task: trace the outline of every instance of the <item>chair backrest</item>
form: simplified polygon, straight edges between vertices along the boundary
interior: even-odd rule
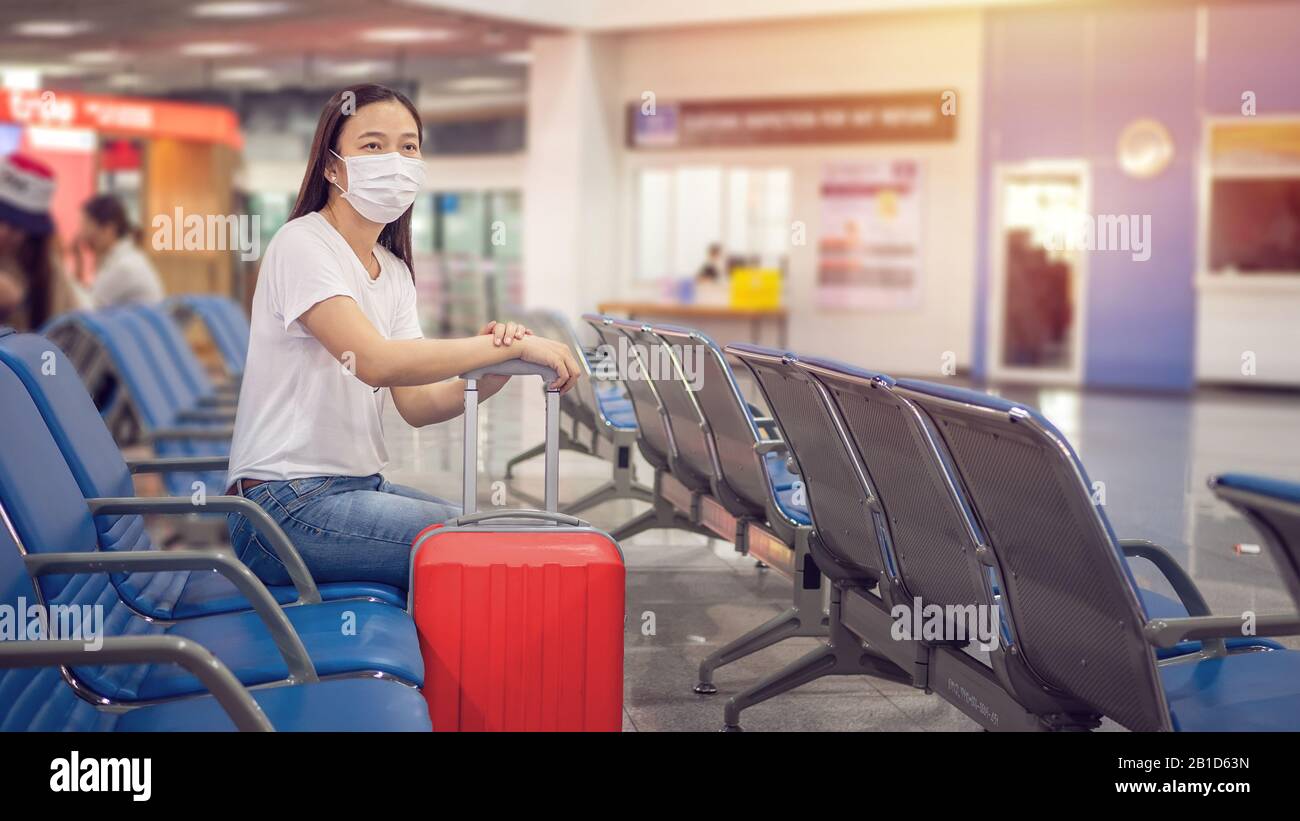
[[[654,332],[674,351],[682,352],[681,361],[687,372],[682,374],[695,403],[705,422],[705,433],[708,437],[717,497],[734,515],[761,515],[767,510],[774,491],[762,458],[754,450],[760,436],[749,407],[740,390],[723,352],[711,338],[699,331],[668,325],[655,325]]]
[[[171,360],[178,370],[191,394],[197,397],[207,396],[213,393],[214,389],[213,383],[174,319],[167,313],[156,306],[146,305],[137,305],[130,308],[145,321],[161,341],[166,352],[171,354]]]
[[[150,323],[133,307],[121,307],[102,311],[106,323],[118,325],[135,339],[164,393],[170,399],[174,411],[195,407],[199,394],[191,388],[167,343]]]
[[[1147,619],[1134,580],[1104,513],[1093,502],[1091,482],[1066,438],[1035,410],[984,393],[914,380],[899,380],[894,390],[921,408],[929,417],[981,525],[987,548],[992,551],[999,569],[1004,616],[1011,622],[1022,662],[1048,687],[1082,701],[1133,731],[1170,729],[1170,714],[1155,666],[1155,653],[1142,634]]]
[[[96,551],[98,539],[95,524],[74,477],[21,379],[8,366],[0,367],[0,427],[0,501],[18,540],[28,553],[70,552],[88,553]],[[147,631],[152,628],[136,620],[108,574],[42,576],[36,585],[45,604],[101,607],[105,624],[110,631],[118,631],[133,620]],[[77,678],[93,690],[108,697],[132,693],[139,682],[131,678],[135,669],[127,665],[104,668],[76,668]],[[170,586],[172,596],[177,595],[188,574],[147,574],[136,581],[143,583],[146,576],[159,586]]]
[[[873,512],[875,528],[885,548],[891,571],[908,596],[919,596],[927,605],[993,605],[992,588],[975,559],[977,527],[956,488],[950,487],[924,419],[915,407],[893,392],[894,381],[887,376],[823,358],[801,358],[800,365],[824,387],[833,404],[830,411],[837,414],[854,445],[854,455],[860,459],[880,512]]]
[[[579,338],[565,316],[557,311],[549,309],[538,309],[530,313],[534,326],[534,331],[545,337],[568,344],[583,371],[583,378],[578,381],[575,390],[577,403],[598,419],[605,419],[596,395],[596,377]]]
[[[672,465],[674,477],[696,492],[711,492],[713,471],[711,453],[703,418],[683,370],[679,354],[647,325],[628,320],[620,320],[615,323],[627,336],[645,366],[640,378],[651,382],[660,397],[674,447]]]
[[[882,551],[868,523],[872,521],[869,489],[848,444],[823,399],[820,386],[799,364],[797,356],[788,352],[747,344],[730,344],[724,350],[749,367],[795,459],[814,527],[814,542],[823,546],[836,566],[827,567],[819,560],[821,570],[834,578],[860,578],[876,581],[886,575]]]
[[[75,318],[100,340],[111,357],[121,385],[125,386],[133,406],[146,429],[167,427],[175,420],[175,406],[173,401],[166,393],[150,363],[150,359],[137,340],[127,329],[100,313],[81,313]]]
[[[101,712],[75,694],[63,679],[61,667],[56,666],[20,668],[0,668],[0,732],[41,731],[96,731],[110,728],[116,719],[111,713]],[[23,561],[23,556],[2,503],[0,503],[0,604],[22,621],[25,638],[0,639],[0,646],[19,640],[40,640],[28,632],[33,627],[32,608],[40,606],[40,601]]]
[[[1210,479],[1210,487],[1217,496],[1237,508],[1263,536],[1281,576],[1296,603],[1300,606],[1300,483],[1244,474],[1228,473]]]
[[[652,382],[635,374],[620,374],[632,403],[639,431],[638,445],[646,459],[656,469],[665,470],[670,468],[670,457],[673,445],[669,437],[666,418],[658,392]],[[582,317],[594,330],[613,362],[607,362],[598,370],[605,374],[621,356],[629,358],[629,366],[632,361],[640,362],[635,348],[613,318],[594,314],[587,314]],[[644,371],[644,367],[638,363],[637,368]]]
[[[223,308],[220,300],[210,295],[195,294],[178,297],[177,302],[187,308],[200,318],[230,371],[240,374],[244,370],[248,344],[248,324],[241,311],[233,302]]]

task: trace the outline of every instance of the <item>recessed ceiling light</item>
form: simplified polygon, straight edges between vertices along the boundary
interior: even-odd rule
[[[515,65],[522,65],[531,64],[533,57],[530,51],[513,51],[500,54],[497,58],[500,62]]]
[[[330,64],[326,69],[330,74],[341,77],[353,78],[385,75],[391,72],[392,67],[390,63],[383,61],[363,60],[351,62]]]
[[[234,42],[208,41],[210,42],[195,42],[181,46],[179,50],[181,54],[193,57],[220,57],[240,55],[249,53],[254,50],[252,46],[246,43]]]
[[[449,29],[435,28],[373,28],[362,33],[362,39],[369,42],[396,44],[409,43],[438,42],[449,40],[455,37],[455,32]]]
[[[482,92],[510,90],[517,86],[515,79],[490,76],[473,76],[455,79],[444,84],[445,89],[456,92]]]
[[[124,58],[124,54],[118,51],[109,49],[102,50],[93,50],[77,52],[71,55],[72,61],[82,64],[91,65],[102,65],[117,62]]]
[[[141,75],[131,72],[125,72],[111,75],[106,79],[109,85],[116,88],[137,88],[143,85],[143,79]]]
[[[207,2],[196,5],[191,11],[195,16],[213,18],[233,18],[267,16],[281,13],[288,10],[292,6],[285,2],[261,2],[257,0],[241,0],[228,2]]]
[[[15,24],[11,29],[17,34],[34,37],[48,37],[53,38],[74,36],[90,30],[92,26],[89,21],[35,20]]]
[[[266,68],[257,66],[239,66],[218,69],[213,72],[213,78],[218,81],[235,83],[263,81],[269,79],[272,75],[271,71]]]

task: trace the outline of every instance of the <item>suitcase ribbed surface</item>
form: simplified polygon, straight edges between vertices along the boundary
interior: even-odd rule
[[[451,529],[431,534],[419,548],[413,575],[413,608],[426,668],[425,689],[434,731],[621,731],[622,722],[623,650],[625,571],[617,546],[604,534],[594,531],[484,531]]]

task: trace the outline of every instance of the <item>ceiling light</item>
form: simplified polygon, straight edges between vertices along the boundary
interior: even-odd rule
[[[281,13],[288,10],[291,6],[285,2],[261,2],[257,0],[242,0],[227,2],[207,2],[196,5],[191,11],[195,16],[213,18],[235,18],[268,16]]]
[[[361,38],[366,41],[379,43],[398,44],[436,42],[446,41],[455,37],[455,32],[449,29],[437,28],[373,28],[362,33]]]
[[[92,28],[91,22],[84,21],[37,20],[16,23],[12,28],[15,33],[26,36],[55,38],[72,36],[86,32]]]
[[[213,58],[240,55],[250,53],[255,49],[247,43],[235,42],[209,41],[191,43],[181,46],[180,53],[187,56]]]
[[[326,70],[331,74],[336,76],[352,78],[384,75],[391,72],[392,68],[390,63],[382,61],[363,60],[351,62],[330,64]]]
[[[522,65],[531,64],[533,60],[533,56],[530,51],[513,51],[500,54],[497,58],[500,62],[513,65]]]
[[[115,50],[107,49],[102,50],[93,50],[77,52],[71,55],[71,60],[77,63],[89,65],[102,65],[117,62],[123,59],[123,53]]]
[[[490,76],[473,76],[452,80],[444,84],[445,89],[455,92],[478,92],[501,91],[515,88],[517,84],[515,79]]]
[[[273,75],[267,68],[255,66],[239,66],[218,69],[213,72],[213,78],[218,81],[236,83],[265,81]]]

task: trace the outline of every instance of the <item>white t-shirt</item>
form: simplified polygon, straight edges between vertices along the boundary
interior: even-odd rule
[[[421,339],[415,288],[407,265],[378,244],[373,250],[382,270],[374,280],[341,235],[317,212],[285,223],[266,248],[252,305],[251,334],[233,435],[228,482],[238,479],[287,480],[321,475],[365,476],[380,472],[389,461],[380,420],[389,389],[373,389],[337,361],[298,320],[314,304],[335,296],[351,297],[382,336],[391,339]]]
[[[164,298],[164,290],[157,272],[147,256],[129,239],[123,238],[116,243],[103,258],[88,297],[95,308],[134,304],[155,304]]]

